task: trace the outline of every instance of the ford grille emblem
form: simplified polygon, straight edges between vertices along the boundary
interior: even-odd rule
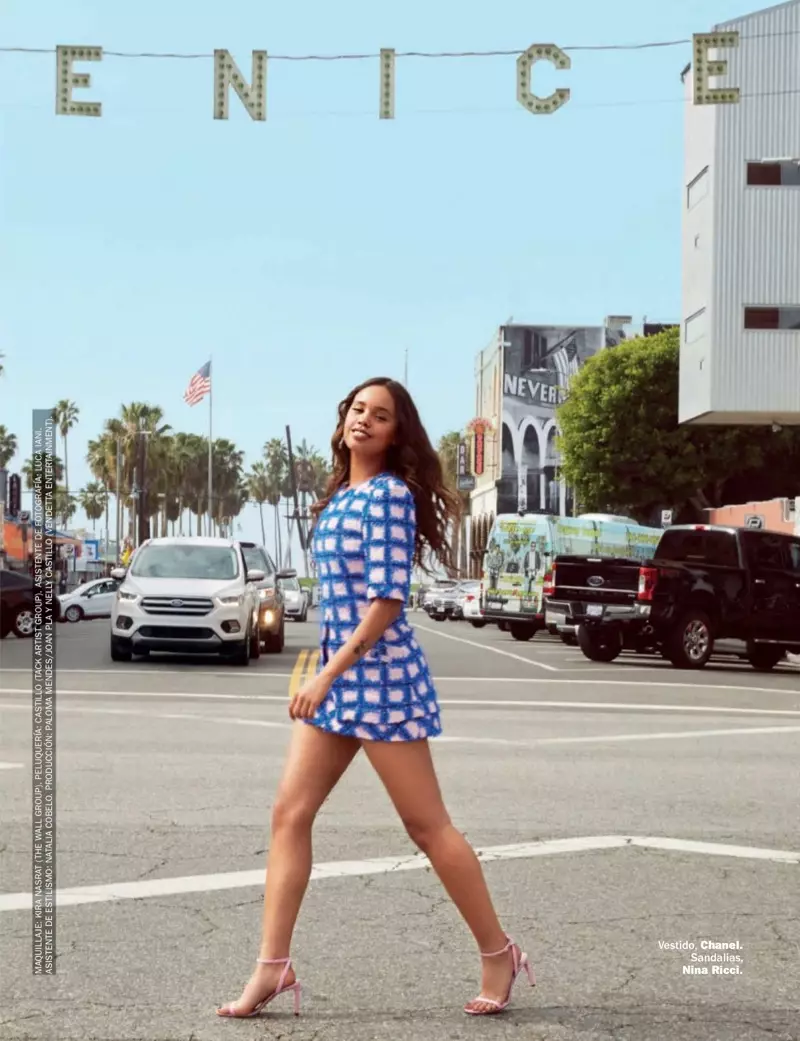
[[[183,600],[179,599],[174,599],[170,601],[170,606],[177,607],[182,607],[183,605]]]
[[[600,576],[593,576],[588,578],[588,585],[592,587],[598,587],[604,585],[604,578]]]

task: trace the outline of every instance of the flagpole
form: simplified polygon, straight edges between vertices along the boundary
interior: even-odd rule
[[[213,536],[213,451],[212,428],[212,409],[213,387],[213,376],[210,356],[209,361],[209,440],[208,463],[208,498],[209,520],[209,534]]]

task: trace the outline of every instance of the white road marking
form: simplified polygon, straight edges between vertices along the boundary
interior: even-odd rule
[[[170,675],[194,678],[198,676],[207,676],[220,677],[238,681],[248,678],[248,675],[237,674],[230,671],[205,671],[197,667],[190,666],[183,670],[177,669],[138,668],[120,669],[56,669],[56,677],[63,675],[112,675],[116,676],[135,675]],[[290,679],[292,674],[288,672],[284,673],[255,671],[249,674],[249,678],[262,680],[272,678]],[[31,669],[11,668],[3,667],[3,674],[20,673],[32,676]]]
[[[22,768],[25,764],[18,762],[0,762],[0,770],[5,770]]]
[[[617,836],[588,836],[575,838],[524,843],[486,848],[478,851],[479,858],[486,863],[525,859],[541,856],[625,849],[632,847],[800,865],[800,852],[702,842],[661,837]],[[64,889],[56,891],[55,902],[58,908],[85,904],[264,886],[266,874],[264,867],[254,870],[115,883]],[[316,864],[312,870],[311,880],[386,874],[426,869],[430,866],[427,859],[419,854],[400,857],[388,857],[351,861],[340,861]],[[0,912],[20,910],[31,911],[32,893],[19,893],[0,894]]]
[[[459,699],[438,698],[441,706],[504,708],[544,708],[665,713],[695,713],[729,715],[774,716],[800,717],[800,709],[765,709],[725,706],[578,701],[486,699],[470,698]],[[70,697],[144,698],[256,702],[286,704],[285,695],[216,693],[165,691],[113,691],[82,689],[70,689],[57,692],[56,698]],[[28,690],[19,688],[0,689],[0,694],[28,694]],[[797,695],[797,691],[781,691]],[[4,706],[0,701],[0,712]],[[727,690],[738,688],[723,688]]]
[[[649,733],[627,733],[615,735],[591,735],[539,738],[524,740],[501,738],[445,735],[431,739],[436,744],[471,744],[507,747],[532,748],[551,745],[574,744],[595,744],[661,740],[679,740],[688,738],[734,736],[757,734],[800,733],[800,726],[774,726]],[[206,716],[192,713],[160,713],[142,710],[74,707],[70,706],[61,710],[81,715],[101,714],[181,721],[197,721],[222,726],[264,727],[274,729],[288,729],[294,725],[290,722],[278,722],[252,718]],[[10,704],[3,707],[19,711],[30,711],[30,706]]]
[[[552,672],[559,672],[557,668],[539,661],[476,641],[467,639],[442,632],[436,629],[416,624],[416,629],[435,635],[443,639],[454,641],[484,651],[490,652]]]

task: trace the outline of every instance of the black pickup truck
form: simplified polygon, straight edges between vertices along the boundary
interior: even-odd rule
[[[734,639],[746,642],[748,661],[759,671],[771,671],[789,651],[800,652],[800,537],[770,531],[702,525],[670,527],[663,534],[651,561],[570,556],[557,556],[546,604],[547,618],[557,618],[561,624],[576,625],[579,644],[586,657],[596,661],[612,661],[625,649],[657,649],[679,669],[700,669],[708,663],[716,639]]]

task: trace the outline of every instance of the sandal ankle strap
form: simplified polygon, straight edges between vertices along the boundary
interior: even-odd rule
[[[485,958],[496,957],[505,954],[515,946],[514,940],[507,936],[507,942],[504,948],[498,951],[486,953],[484,952],[480,952],[480,957]]]

